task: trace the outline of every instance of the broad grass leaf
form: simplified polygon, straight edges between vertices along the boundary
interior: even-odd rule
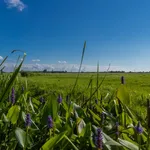
[[[101,107],[96,104],[94,104],[94,107],[96,107],[97,112],[102,113],[102,111],[103,111]]]
[[[131,119],[132,117],[132,121],[137,122],[137,120],[135,116],[132,112],[127,106],[123,104],[123,106],[126,112],[130,117]]]
[[[137,144],[136,141],[135,141],[128,136],[130,134],[122,133],[121,137],[122,135],[122,139],[126,140],[126,141],[130,142],[135,145],[138,146],[138,142]]]
[[[31,96],[29,99],[29,105],[30,105],[33,112],[34,114],[35,112],[34,107],[32,103]]]
[[[107,135],[103,132],[102,133],[102,134],[105,139],[106,140],[102,142],[105,142],[105,145],[110,145],[119,146],[123,146],[117,142],[111,138],[111,137]]]
[[[64,137],[72,146],[75,150],[79,150],[71,141],[65,134]]]
[[[3,121],[6,123],[10,122],[9,121],[6,115],[4,114],[2,114]]]
[[[60,131],[60,132],[63,131],[61,132],[66,131],[68,132],[64,135],[67,136],[71,141],[72,142],[76,141],[76,137],[77,138],[76,136],[74,140],[74,135],[76,135],[72,133],[74,133],[75,126],[75,122],[72,127],[71,125],[70,127],[69,123],[66,123],[65,126],[62,127]],[[65,138],[64,138],[61,143],[62,145],[61,149],[62,147],[62,149],[66,149],[66,148],[70,142]]]
[[[134,144],[128,141],[118,138],[120,144],[126,147],[131,150],[139,150],[138,146],[137,146]]]
[[[78,105],[74,103],[73,102],[73,107],[74,111],[76,111],[78,115],[78,116],[83,118],[86,117],[83,109]]]
[[[90,113],[92,116],[93,117],[97,120],[100,121],[101,120],[100,117],[95,114],[92,110],[88,109]]]
[[[64,132],[63,132],[51,138],[50,137],[50,141],[49,139],[42,147],[41,150],[50,150],[54,148],[54,146],[56,146],[65,136],[66,131]]]
[[[11,121],[12,124],[16,124],[17,121],[19,117],[20,110],[20,106],[16,105],[15,105],[13,106],[9,109],[9,110],[7,114],[7,118]]]
[[[125,85],[121,85],[117,91],[117,98],[124,104],[129,105],[130,104],[130,100],[129,91],[128,93],[127,89]]]
[[[90,139],[91,133],[91,123],[87,123],[84,131],[86,131],[84,133],[84,137],[87,138],[89,137]]]
[[[54,96],[50,97],[49,96],[49,100],[48,98],[47,101],[44,106],[43,111],[42,118],[42,122],[43,124],[47,124],[47,121],[48,115],[51,115],[53,119],[54,120],[55,120],[57,115],[58,109],[58,105],[57,98]]]
[[[25,147],[26,137],[26,132],[20,128],[18,128],[15,130],[15,134],[18,141],[20,145],[24,148]]]
[[[77,125],[77,130],[78,134],[81,134],[82,130],[84,129],[86,125],[83,119],[81,119],[79,123]]]

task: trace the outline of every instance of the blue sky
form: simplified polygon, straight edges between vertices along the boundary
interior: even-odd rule
[[[142,0],[64,0],[0,0],[0,59],[9,54],[12,49],[19,49],[23,50],[28,54],[25,63],[26,65],[30,64],[43,65],[61,64],[72,65],[79,65],[81,54],[84,41],[87,40],[87,47],[84,59],[84,64],[87,70],[93,69],[99,60],[101,68],[106,68],[110,62],[113,69],[130,70],[150,70],[150,1],[148,0],[140,1]]]

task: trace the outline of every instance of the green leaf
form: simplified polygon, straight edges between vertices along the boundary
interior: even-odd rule
[[[86,47],[86,40],[84,43],[82,54],[80,65],[79,69],[75,82],[71,93],[73,93],[78,81],[79,76],[81,69],[83,60]]]
[[[89,137],[90,139],[91,133],[91,123],[87,123],[85,128],[84,137],[87,138]]]
[[[15,134],[18,141],[20,145],[24,148],[25,147],[26,137],[26,132],[21,129],[22,128],[18,128],[15,130]]]
[[[33,112],[35,113],[34,107],[31,100],[31,96],[29,99],[29,103]]]
[[[121,135],[123,140],[125,140],[132,143],[133,144],[137,146],[138,146],[138,142],[137,144],[136,141],[132,140],[134,139],[129,138],[128,134],[122,133],[122,135]]]
[[[77,130],[79,135],[85,127],[86,125],[83,119],[81,119],[77,125]]]
[[[120,144],[114,140],[109,136],[107,135],[103,132],[102,133],[103,137],[105,137],[105,141],[106,139],[105,144],[106,145],[110,145],[121,146],[121,144]]]
[[[52,116],[53,120],[55,120],[57,115],[58,109],[58,105],[57,98],[55,96],[51,96],[51,98],[50,96],[48,100],[47,98],[47,102],[45,104],[42,113],[43,111],[42,116],[42,122],[43,124],[47,124],[47,119],[49,114],[50,115]]]
[[[25,53],[22,61],[18,67],[15,71],[10,79],[7,84],[6,87],[5,87],[3,92],[0,98],[1,104],[4,100],[4,98],[8,93],[11,88],[11,87],[13,84],[18,74],[23,63],[25,59],[26,56]],[[7,58],[6,57],[6,59],[7,59]]]
[[[8,112],[7,117],[11,122],[12,124],[16,124],[17,121],[19,117],[20,110],[20,106],[16,105],[15,105],[11,107]]]
[[[51,140],[49,140],[43,145],[41,149],[44,150],[51,150],[53,148],[55,148],[53,147],[57,145],[56,144],[62,140],[65,136],[65,133],[67,132],[63,132],[51,138],[49,139]]]
[[[128,141],[120,139],[119,137],[118,139],[120,144],[126,147],[131,150],[139,150],[138,146],[137,146],[134,144]]]
[[[78,105],[74,103],[73,102],[73,107],[74,111],[76,111],[79,117],[85,117],[85,114],[83,109]]]
[[[129,108],[125,105],[123,103],[123,106],[126,112],[132,119],[132,121],[137,122],[136,118]]]
[[[5,123],[8,123],[9,121],[6,115],[4,114],[2,114],[3,120]]]
[[[121,85],[117,91],[117,98],[124,104],[129,105],[130,103],[130,98],[129,93],[126,88],[125,85]]]
[[[2,65],[6,60],[8,57],[7,55],[0,64],[1,67]]]
[[[92,110],[88,109],[90,113],[92,116],[93,117],[99,121],[101,120],[100,117],[95,114]]]
[[[96,107],[97,112],[102,113],[102,111],[103,111],[101,107],[96,104],[94,104],[94,107]]]
[[[69,138],[65,135],[64,137],[67,141],[68,139],[68,141],[72,146],[75,150],[78,150],[78,148],[73,144]]]

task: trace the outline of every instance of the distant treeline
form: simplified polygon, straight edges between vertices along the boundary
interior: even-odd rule
[[[45,70],[41,71],[22,71],[24,70],[20,71],[20,73],[22,77],[34,76],[41,75],[45,75],[49,73],[49,74],[54,73],[77,73],[79,72],[74,72],[60,71],[52,71],[54,70],[50,71]],[[128,71],[130,72],[120,71],[108,71],[108,73],[150,73],[150,72],[136,72]],[[80,72],[83,73],[93,73],[93,74],[97,72]],[[106,71],[102,72],[98,72],[101,73],[106,73]]]

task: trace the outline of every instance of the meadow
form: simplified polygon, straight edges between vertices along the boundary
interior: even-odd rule
[[[81,150],[79,149],[88,150],[150,150],[150,104],[149,95],[150,85],[149,83],[150,73],[120,73],[116,74],[112,73],[91,73],[80,73],[61,73],[57,74],[53,73],[31,73],[26,77],[22,77],[20,70],[26,55],[24,54],[23,59],[16,66],[13,73],[3,73],[1,70],[0,79],[0,149],[15,150],[25,150],[29,149],[44,150]],[[0,65],[0,68],[4,63],[7,57],[6,57]]]
[[[98,90],[99,96],[98,94],[98,98],[105,97],[108,93],[111,94],[115,92],[119,87],[121,83],[120,79],[123,75],[125,79],[125,86],[126,86],[131,98],[131,107],[134,106],[132,109],[134,109],[134,111],[138,110],[138,114],[142,112],[146,113],[146,108],[145,110],[146,102],[147,98],[149,98],[150,90],[150,73],[107,73],[106,77],[102,83],[102,84]],[[63,96],[63,95],[67,95],[72,89],[76,79],[77,75],[77,73],[32,73],[27,79],[29,86],[31,89],[29,90],[35,91],[35,94],[33,91],[33,97],[35,96],[36,97],[41,96],[41,92],[44,96],[45,93],[55,91]],[[88,87],[91,82],[92,82],[92,86],[93,90],[96,88],[97,84],[97,73],[81,73],[78,80],[77,85],[77,89],[76,93],[83,94],[83,90],[85,96],[89,96],[91,89],[91,85],[89,89]],[[99,73],[99,81],[100,83],[103,79],[105,75],[105,73]],[[21,78],[22,82],[26,80],[26,78]],[[84,91],[86,88],[86,92]],[[40,95],[37,94],[40,93]]]
[[[120,84],[120,80],[121,76],[124,76],[125,78],[125,83],[130,92],[137,92],[140,94],[144,94],[142,93],[149,94],[150,92],[150,73],[107,73],[107,75],[103,83],[102,88],[106,87],[109,88],[118,88]],[[77,73],[43,73],[39,74],[33,73],[32,75],[27,78],[29,82],[32,82],[40,86],[41,87],[48,88],[55,85],[56,88],[61,89],[66,88],[70,89],[74,84],[77,76]],[[97,74],[95,73],[81,73],[79,78],[78,81],[78,85],[79,87],[84,89],[88,85],[91,78],[92,78],[93,82],[93,86],[96,86]],[[105,73],[99,73],[99,81],[101,81],[105,75]]]

